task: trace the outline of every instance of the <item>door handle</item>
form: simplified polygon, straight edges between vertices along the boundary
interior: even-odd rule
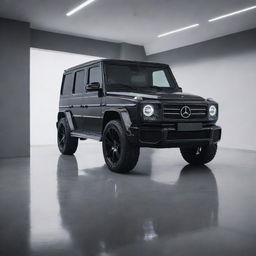
[[[73,108],[73,105],[69,105],[69,108]]]
[[[84,104],[80,106],[83,108],[87,108],[88,106]]]

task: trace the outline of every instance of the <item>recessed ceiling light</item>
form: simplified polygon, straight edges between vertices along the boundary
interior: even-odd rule
[[[243,12],[249,11],[255,9],[256,9],[256,6],[254,6],[247,8],[243,9],[230,13],[220,16],[213,18],[209,20],[208,21],[208,22],[212,22],[218,20],[231,16],[242,13]]]
[[[72,15],[83,8],[95,1],[96,0],[88,0],[78,6],[67,13],[66,12],[66,16],[70,16]]]
[[[171,34],[185,30],[199,26],[199,24],[195,24],[185,27],[175,30],[161,34],[156,37],[160,37],[158,38],[163,37]]]

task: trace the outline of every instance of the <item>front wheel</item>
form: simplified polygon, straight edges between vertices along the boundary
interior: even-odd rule
[[[140,151],[138,146],[132,144],[128,141],[126,136],[125,131],[120,121],[116,120],[113,120],[108,123],[104,129],[102,141],[103,153],[105,161],[108,167],[112,171],[122,173],[126,173],[133,169],[137,163]]]
[[[70,132],[71,132],[68,124],[66,118],[61,118],[58,123],[57,140],[59,150],[62,154],[67,155],[71,155],[75,153],[78,145],[78,138],[72,137],[70,136]]]
[[[217,150],[217,144],[213,144],[205,146],[190,147],[186,147],[180,148],[180,151],[184,159],[185,160],[189,163],[195,165],[200,165],[205,164],[209,162],[215,157]]]

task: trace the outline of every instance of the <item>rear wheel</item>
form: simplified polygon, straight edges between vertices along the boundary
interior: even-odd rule
[[[103,133],[103,143],[102,143],[104,159],[109,169],[115,172],[126,173],[133,169],[137,163],[139,155],[139,147],[130,143],[127,139],[125,132],[120,121],[116,120],[111,120],[106,126]]]
[[[180,151],[183,157],[188,163],[196,165],[200,165],[205,164],[209,162],[215,157],[217,150],[217,144],[210,144],[212,145],[202,146],[192,147],[188,147],[180,148]]]
[[[71,137],[70,134],[70,129],[68,124],[66,118],[61,118],[59,122],[58,123],[58,128],[57,137],[58,147],[60,152],[65,155],[71,155],[75,153],[78,145],[78,138]]]

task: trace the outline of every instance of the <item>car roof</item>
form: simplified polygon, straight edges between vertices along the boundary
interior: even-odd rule
[[[83,63],[70,68],[65,70],[64,72],[67,73],[80,69],[87,66],[103,62],[105,63],[120,64],[136,64],[141,65],[156,66],[168,66],[167,64],[151,62],[141,61],[122,60],[118,59],[98,59],[96,60],[95,60]]]

